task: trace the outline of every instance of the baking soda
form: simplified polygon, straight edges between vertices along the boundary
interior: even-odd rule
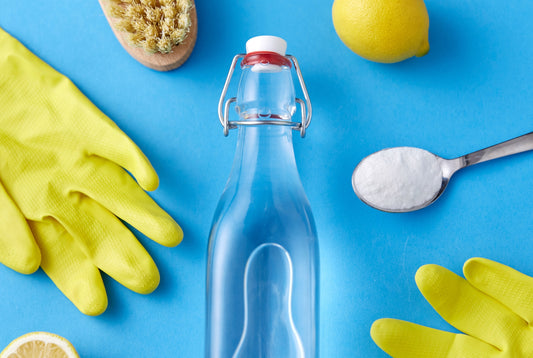
[[[432,200],[439,192],[442,182],[442,170],[437,156],[425,150],[411,147],[397,147],[379,151],[363,159],[354,172],[352,183],[355,191],[361,199],[372,206],[388,211],[404,211],[415,208]]]

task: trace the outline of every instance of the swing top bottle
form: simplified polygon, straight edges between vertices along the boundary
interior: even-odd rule
[[[292,141],[294,128],[303,136],[311,118],[311,106],[298,64],[294,57],[285,55],[286,44],[283,39],[271,36],[259,36],[247,41],[247,54],[235,56],[226,81],[219,105],[219,115],[226,136],[233,127],[238,129],[237,146],[231,173],[215,213],[209,240],[207,278],[206,358],[316,358],[318,354],[318,243],[313,216],[297,170]],[[224,100],[235,66],[240,58],[242,71],[237,97]],[[291,70],[294,66],[306,101],[296,98]],[[235,121],[229,121],[229,107],[234,102],[239,118]],[[301,121],[292,121],[298,104],[301,109]]]

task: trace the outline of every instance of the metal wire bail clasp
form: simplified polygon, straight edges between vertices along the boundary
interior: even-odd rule
[[[291,55],[285,55],[293,64],[303,93],[304,100],[295,97],[295,101],[300,104],[301,114],[301,122],[285,121],[254,121],[249,123],[242,121],[229,121],[229,111],[231,103],[236,102],[236,97],[232,97],[226,100],[227,92],[236,66],[238,61],[246,56],[246,54],[238,54],[233,58],[221,95],[218,106],[218,111],[219,119],[223,127],[224,136],[228,136],[230,128],[231,129],[237,128],[237,125],[244,125],[248,124],[252,125],[270,124],[291,126],[294,130],[299,130],[302,138],[305,137],[306,131],[311,121],[312,113],[312,108],[310,99],[303,78],[297,59]]]

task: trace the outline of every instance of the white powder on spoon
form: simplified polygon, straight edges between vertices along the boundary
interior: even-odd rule
[[[363,201],[376,208],[387,211],[407,211],[412,208],[416,208],[432,200],[440,190],[442,182],[442,170],[437,156],[425,150],[411,147],[396,147],[379,151],[363,159],[354,171],[352,182],[355,192]]]

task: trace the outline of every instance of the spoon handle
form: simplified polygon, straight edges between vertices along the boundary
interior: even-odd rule
[[[463,167],[465,167],[479,163],[527,151],[533,150],[533,132],[512,139],[489,147],[460,157],[463,162]]]

